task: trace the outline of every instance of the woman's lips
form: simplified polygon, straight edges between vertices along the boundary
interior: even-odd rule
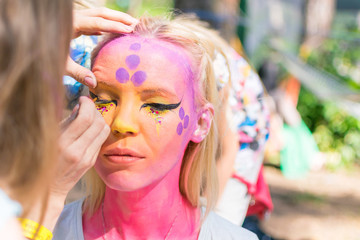
[[[109,161],[116,163],[129,163],[141,160],[142,159],[144,159],[144,156],[136,151],[130,149],[122,148],[116,148],[105,152],[104,155]]]

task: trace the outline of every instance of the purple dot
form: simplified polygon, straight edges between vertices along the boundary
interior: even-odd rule
[[[182,121],[184,118],[185,113],[183,108],[181,107],[179,111],[179,116]]]
[[[180,135],[182,134],[183,128],[182,123],[180,122],[177,127],[177,134]]]
[[[136,87],[139,86],[146,80],[147,76],[145,72],[142,71],[138,71],[134,73],[134,74],[131,78],[131,80]]]
[[[139,43],[133,43],[130,47],[131,50],[137,51],[141,49],[141,44]]]
[[[189,122],[189,117],[187,114],[184,119],[184,128],[185,130],[188,126]]]
[[[119,68],[116,72],[116,79],[121,83],[126,83],[129,79],[129,74],[126,69],[122,68]]]
[[[127,56],[125,61],[126,61],[127,66],[131,69],[133,69],[137,68],[140,62],[140,60],[139,56],[135,55],[131,55]]]

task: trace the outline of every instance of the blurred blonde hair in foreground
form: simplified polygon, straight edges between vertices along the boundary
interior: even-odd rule
[[[54,175],[53,166],[56,162],[58,151],[57,139],[59,135],[58,126],[61,116],[63,96],[62,82],[72,29],[72,0],[66,0],[56,1],[52,0],[0,0],[0,50],[1,54],[0,63],[0,152],[0,187],[5,190],[10,197],[20,202],[24,210],[23,215],[27,214],[29,210],[37,199],[43,199],[45,210],[50,179]]]
[[[179,16],[172,19],[169,17],[141,17],[139,24],[135,27],[133,35],[149,38],[153,38],[174,44],[184,49],[192,61],[191,69],[195,88],[195,100],[198,108],[208,103],[213,104],[215,112],[214,116],[214,120],[209,133],[205,139],[199,143],[190,142],[187,147],[183,159],[179,183],[181,193],[194,206],[200,207],[202,204],[202,197],[206,198],[207,213],[214,207],[217,197],[217,178],[215,166],[215,155],[217,148],[217,136],[216,121],[220,106],[220,101],[213,69],[213,62],[216,45],[207,37],[212,37],[217,38],[216,33],[206,29],[200,22],[193,18]],[[87,194],[86,209],[90,214],[99,208],[104,195],[105,185],[93,168],[86,177]],[[94,51],[92,57],[92,64],[100,49],[110,41],[123,35],[109,35]],[[195,33],[193,29],[202,29],[208,35]]]

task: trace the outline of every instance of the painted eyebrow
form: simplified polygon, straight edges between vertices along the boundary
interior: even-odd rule
[[[140,93],[141,96],[144,97],[161,96],[173,98],[178,99],[178,97],[175,93],[171,92],[166,89],[162,88],[152,88],[150,89],[142,89]]]
[[[98,85],[101,84],[107,86],[105,87],[113,88],[113,85],[110,84],[105,81],[98,81]]]

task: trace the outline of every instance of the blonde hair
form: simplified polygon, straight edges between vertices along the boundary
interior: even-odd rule
[[[1,54],[0,63],[0,159],[0,170],[1,188],[5,188],[10,196],[22,204],[24,217],[37,199],[42,199],[44,204],[43,210],[46,205],[49,186],[49,178],[54,173],[52,168],[58,153],[57,139],[59,134],[57,128],[61,114],[62,98],[62,75],[64,74],[65,64],[72,32],[72,0],[0,0],[0,50]]]
[[[183,25],[184,17],[178,17],[172,20],[164,17],[143,17],[135,28],[132,34],[138,36],[153,38],[174,44],[184,49],[192,59],[192,63],[191,70],[195,88],[194,94],[198,107],[210,103],[214,106],[215,112],[214,118],[216,119],[219,106],[218,95],[212,64],[214,49],[214,45],[209,45],[207,40],[200,37],[188,28]],[[181,194],[194,206],[201,207],[201,198],[205,196],[206,202],[206,214],[214,207],[217,196],[217,181],[215,165],[215,154],[217,147],[217,133],[215,124],[212,124],[209,132],[205,139],[200,143],[190,142],[186,149],[183,160],[180,175],[179,185]],[[105,192],[105,185],[93,168],[86,177],[87,197],[84,210],[91,215],[99,208]],[[92,65],[101,48],[114,39],[125,35],[115,35],[111,35],[93,51],[92,60]]]

